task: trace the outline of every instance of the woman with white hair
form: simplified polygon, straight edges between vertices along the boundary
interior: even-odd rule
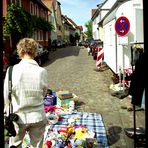
[[[9,146],[13,145],[17,147],[17,148],[21,148],[23,139],[27,131],[29,133],[31,146],[35,148],[42,148],[43,143],[43,139],[45,128],[47,121],[44,109],[43,98],[45,96],[48,86],[48,77],[47,72],[44,68],[39,66],[37,62],[34,59],[37,53],[37,50],[38,44],[34,39],[30,38],[22,38],[17,45],[17,52],[21,60],[17,65],[16,63],[13,67],[12,76],[12,92],[11,96],[12,100],[13,112],[19,116],[19,120],[15,123],[14,122],[16,132],[16,136],[15,137],[11,137],[9,142]],[[9,92],[8,85],[8,70],[7,70],[4,83],[4,93],[5,111],[9,105],[9,101],[8,96]]]

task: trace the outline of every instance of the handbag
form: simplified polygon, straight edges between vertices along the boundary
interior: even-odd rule
[[[12,86],[12,72],[13,66],[9,66],[8,72],[9,74],[9,82],[8,80],[9,94],[8,96],[9,100],[9,112],[8,116],[5,116],[4,119],[5,136],[10,136],[8,137],[14,136],[14,137],[16,136],[16,132],[14,126],[13,121],[16,121],[14,122],[18,121],[19,118],[17,114],[13,113],[13,108],[12,110],[13,106],[12,108],[11,98]]]

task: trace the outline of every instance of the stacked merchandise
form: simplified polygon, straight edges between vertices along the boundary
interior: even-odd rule
[[[74,110],[74,103],[75,105],[73,98],[73,94],[71,93],[68,92],[70,91],[60,91],[56,93],[57,99],[57,105],[58,107],[62,107],[64,109],[69,111],[70,112]]]
[[[78,97],[74,94],[73,94],[68,91],[61,91],[55,92],[49,89],[45,97],[44,98],[44,108],[45,110],[48,123],[45,130],[43,148],[96,148],[100,147],[107,148],[108,148],[107,139],[104,125],[102,119],[101,115],[95,113],[79,112],[75,109],[75,103],[78,99]],[[29,145],[29,141],[28,136],[25,136],[23,144],[23,148],[24,148]]]
[[[77,100],[77,96],[76,95],[71,93],[68,91],[61,91],[55,92],[49,89],[45,97],[44,98],[44,107],[46,114],[49,110],[50,112],[50,109],[56,108],[60,108],[61,109],[65,112],[70,112],[72,113],[74,111],[75,107],[75,101]]]

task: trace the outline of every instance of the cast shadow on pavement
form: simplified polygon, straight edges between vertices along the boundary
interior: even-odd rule
[[[103,65],[99,68],[95,68],[94,71],[99,72],[103,72],[109,69],[109,66],[108,65],[103,63]]]
[[[78,106],[79,106],[86,104],[82,101],[75,101],[75,105]]]
[[[70,47],[62,48],[58,48],[56,51],[52,52],[49,53],[49,60],[45,62],[42,66],[45,67],[43,66],[47,66],[52,63],[58,59],[59,59],[71,56],[78,56],[80,51],[80,47],[72,46],[68,46]]]
[[[86,104],[82,101],[78,101],[80,100],[76,101],[75,102],[75,107],[79,112],[81,110],[83,105],[84,105]]]
[[[107,135],[108,139],[108,142],[110,146],[117,142],[120,138],[120,133],[122,132],[122,128],[118,126],[113,126],[109,128],[108,129]]]

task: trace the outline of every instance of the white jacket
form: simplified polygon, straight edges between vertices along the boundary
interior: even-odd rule
[[[48,87],[48,77],[46,69],[43,68],[39,66],[35,60],[30,60],[22,59],[19,63],[13,66],[12,77],[12,98],[13,112],[18,114],[19,116],[19,123],[23,123],[24,124],[29,123],[33,123],[41,121],[45,119],[46,118],[44,109],[43,100],[43,99]],[[4,94],[5,110],[8,110],[9,101],[8,96],[8,72],[7,70],[4,85]]]

